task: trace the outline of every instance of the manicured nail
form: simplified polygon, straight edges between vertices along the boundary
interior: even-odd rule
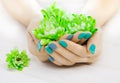
[[[78,37],[79,40],[83,38],[86,34],[84,33],[80,33]]]
[[[49,47],[53,50],[56,50],[57,48],[57,46],[53,43],[51,43],[47,46]]]
[[[96,48],[97,47],[93,44],[92,43],[89,49],[89,51],[93,54],[95,54]]]
[[[53,51],[50,47],[46,46],[45,49],[48,54],[52,54],[53,52]]]
[[[50,56],[48,58],[49,61],[54,62],[54,58]]]
[[[68,35],[66,39],[69,40],[71,40],[73,38],[73,34],[69,35]]]
[[[89,39],[90,38],[92,34],[91,33],[87,33],[84,37],[85,39]]]
[[[42,46],[40,42],[38,42],[38,50],[39,52],[42,48]]]
[[[59,43],[62,47],[66,48],[68,46],[66,42],[64,40],[60,40]]]

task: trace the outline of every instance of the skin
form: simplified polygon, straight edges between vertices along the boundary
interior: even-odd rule
[[[79,32],[75,33],[71,39],[72,40],[65,39],[70,35],[68,34],[67,34],[62,37],[57,41],[55,41],[51,42],[48,46],[42,47],[41,50],[38,50],[38,44],[39,40],[36,39],[32,33],[32,31],[37,25],[38,27],[39,22],[41,18],[39,13],[34,10],[30,11],[29,12],[29,7],[34,7],[37,9],[41,9],[37,6],[33,6],[28,3],[25,3],[27,4],[27,8],[26,5],[22,5],[25,6],[23,10],[20,10],[19,11],[23,12],[23,11],[25,8],[26,10],[25,11],[30,13],[31,12],[36,12],[33,14],[31,14],[32,18],[29,16],[25,19],[24,15],[25,16],[27,16],[27,14],[25,13],[21,15],[22,14],[20,14],[9,8],[10,7],[10,3],[6,0],[3,0],[4,3],[6,7],[13,16],[14,17],[19,21],[25,25],[29,27],[27,27],[28,39],[28,46],[29,50],[33,55],[37,56],[40,60],[44,62],[48,60],[55,64],[59,66],[71,66],[77,63],[91,63],[95,61],[96,59],[100,54],[102,46],[101,43],[101,39],[102,31],[100,27],[101,27],[112,17],[119,7],[120,3],[120,0],[90,0],[83,10],[82,13],[84,13],[90,15],[96,19],[97,21],[97,25],[95,26],[99,27],[97,32],[94,35],[90,36],[91,33],[87,32]],[[85,34],[85,36],[81,37],[78,39],[81,34]],[[89,33],[88,38],[84,37]],[[83,45],[81,45],[86,41],[87,41],[87,43]],[[22,20],[23,16],[26,22],[25,23],[23,19]],[[13,1],[14,1],[15,4],[15,0],[10,0]],[[19,1],[21,0],[17,0]],[[112,11],[111,9],[112,7]],[[37,15],[37,19],[36,17]],[[63,47],[62,45],[63,43]],[[28,6],[29,5],[31,6]],[[28,11],[27,9],[28,8]],[[22,18],[19,18],[20,17]]]
[[[81,42],[85,42],[86,40],[85,41],[83,37],[81,40],[78,40],[78,34],[80,34],[83,32],[78,32],[74,34],[73,38],[71,40],[67,40],[66,38],[68,35],[68,34],[62,37],[62,39],[61,37],[59,41],[55,41],[51,43],[57,46],[57,48],[55,50],[54,49],[52,54],[49,54],[46,50],[42,50],[46,48],[44,46],[39,52],[37,46],[39,45],[37,45],[39,40],[36,39],[32,33],[33,27],[34,27],[40,22],[36,20],[36,21],[31,22],[34,23],[32,24],[31,24],[28,28],[28,38],[29,42],[28,40],[29,50],[30,50],[32,54],[36,55],[41,61],[45,61],[48,60],[49,55],[50,56],[54,58],[54,61],[51,61],[55,64],[59,66],[63,66],[62,65],[66,66],[70,66],[75,64],[76,63],[92,63],[100,53],[101,47],[101,31],[102,33],[101,29],[97,30],[99,31],[93,35],[89,40],[86,45],[83,46],[79,43]],[[95,54],[91,54],[90,50],[89,49],[92,43],[93,44],[96,46],[97,46],[97,48]],[[68,45],[69,46],[65,48],[60,45],[59,42],[60,40],[61,42],[61,40],[66,42]],[[35,24],[36,25],[32,25],[34,24]],[[87,33],[89,32],[84,32]]]
[[[10,1],[6,0],[1,0],[4,6],[12,17],[19,21],[21,23],[25,25],[26,27],[27,28],[31,21],[35,19],[35,18],[39,18],[41,15],[42,14],[38,11],[42,9],[35,0],[8,0]]]

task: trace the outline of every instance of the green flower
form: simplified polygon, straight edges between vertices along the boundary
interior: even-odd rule
[[[73,34],[79,31],[88,31],[92,33],[93,35],[97,30],[96,26],[95,28],[96,22],[96,20],[90,16],[89,16],[82,14],[69,14],[62,10],[56,7],[56,6],[55,2],[54,4],[49,7],[50,8],[44,9],[42,10],[43,18],[40,22],[38,27],[36,27],[33,31],[33,35],[34,33],[35,37],[41,41],[43,42],[40,44],[45,45],[46,45],[52,41],[56,41],[61,37],[66,34]]]
[[[12,69],[21,70],[19,71],[23,70],[23,68],[28,66],[30,60],[27,55],[25,51],[23,51],[19,52],[18,49],[14,49],[12,50],[11,51],[11,52],[7,54],[6,62],[8,63],[8,68]]]

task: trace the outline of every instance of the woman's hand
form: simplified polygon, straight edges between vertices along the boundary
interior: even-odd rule
[[[37,26],[38,23],[40,19],[39,20],[33,21],[30,24],[28,30],[28,40],[29,48],[31,52],[32,53],[38,57],[41,61],[45,61],[49,59],[52,62],[57,65],[62,66],[62,65],[69,66],[74,65],[76,63],[89,63],[93,62],[100,53],[101,49],[101,29],[97,30],[99,31],[91,37],[91,33],[87,32],[78,32],[73,35],[68,35],[68,34],[64,36],[58,41],[50,43],[49,45],[45,47],[41,45],[39,41],[33,36],[32,31],[35,26]],[[88,3],[84,10],[85,10],[85,13],[92,16],[92,17],[96,18],[97,22],[97,26],[101,27],[103,24],[107,22],[117,9],[118,8],[118,4],[116,4],[120,0],[116,0],[116,2],[113,1],[115,0],[107,1],[108,3],[109,1],[109,5],[107,2],[105,6],[104,3],[104,1],[99,0],[95,1],[92,1],[88,2]],[[112,6],[113,8],[113,10],[108,11],[111,7],[110,2],[111,4],[112,2],[117,5],[116,7]],[[83,45],[82,45],[85,41],[87,43]]]
[[[92,37],[92,34],[89,32],[78,32],[73,35],[69,35],[67,34],[62,37],[61,37],[59,41],[52,42],[47,46],[45,47],[40,44],[39,40],[37,40],[34,36],[32,32],[35,27],[38,26],[39,22],[39,19],[37,19],[32,21],[31,22],[31,23],[27,29],[28,33],[28,43],[29,49],[32,54],[37,56],[41,61],[45,61],[49,60],[55,64],[60,66],[64,65],[67,66],[74,65],[76,63],[91,63],[94,59],[99,54],[101,47],[100,40],[101,42],[101,31],[102,30],[98,29],[98,33],[97,31]],[[84,43],[84,42],[88,42],[85,44],[82,43]],[[81,44],[82,44],[84,44],[82,46]]]
[[[36,39],[32,32],[35,27],[38,26],[39,22],[40,19],[38,18],[32,21],[31,22],[27,29],[28,41],[28,45],[29,49],[32,54],[37,56],[41,61],[47,61],[49,59],[50,61],[50,54],[48,54],[45,50],[46,47],[42,46],[39,41],[40,40]],[[88,40],[91,36],[91,33],[89,32],[77,32],[76,35],[75,33],[73,37],[73,35],[69,35],[67,34],[64,36],[60,38],[60,40],[64,39],[69,40],[73,42],[75,42],[81,44]],[[55,59],[54,63],[58,65],[59,65],[59,61],[56,61]],[[69,63],[65,65],[71,65],[71,62],[70,61],[66,61]],[[60,46],[59,48],[63,48],[59,50],[63,51],[61,50],[64,49],[64,48]],[[64,64],[63,60],[65,59],[61,60]],[[71,43],[70,46],[71,48]],[[84,36],[84,40],[83,38]],[[58,59],[60,59],[59,57]],[[56,56],[57,58],[57,55]]]
[[[101,49],[101,29],[99,29],[98,32],[96,32],[91,38],[91,33],[87,32],[86,33],[84,32],[78,32],[75,34],[73,35],[75,36],[66,36],[68,37],[70,38],[70,40],[66,39],[63,39],[55,42],[51,42],[48,46],[45,47],[46,52],[50,55],[49,58],[49,60],[57,65],[58,65],[59,62],[60,66],[62,65],[69,66],[74,65],[76,63],[92,63],[100,53]],[[88,40],[86,44],[82,45],[81,46],[81,41],[82,43],[86,41],[87,40]],[[62,38],[66,38],[67,37],[65,36]]]
[[[38,10],[42,8],[33,0],[28,1],[14,0],[9,1],[7,0],[2,0],[5,6],[8,10],[11,15],[26,26],[30,25],[29,26],[27,29],[28,31],[28,43],[29,49],[33,55],[36,55],[41,61],[45,61],[49,59],[51,61],[57,65],[62,66],[60,65],[65,65],[67,66],[72,65],[76,63],[91,63],[98,55],[100,51],[101,47],[101,29],[99,29],[97,33],[92,36],[88,41],[84,38],[80,39],[82,38],[78,39],[79,35],[77,34],[83,34],[83,32],[77,33],[73,35],[75,36],[70,35],[70,36],[63,36],[59,41],[53,42],[46,47],[41,46],[38,40],[33,36],[32,31],[34,27],[38,25],[40,19],[38,17],[37,21],[35,18],[40,16],[40,12]],[[86,14],[90,15],[96,19],[97,21],[97,26],[100,27],[110,19],[117,10],[118,9],[120,4],[120,0],[93,0],[95,1],[90,0],[83,10]],[[88,42],[84,45],[80,45],[85,42],[86,41]],[[85,32],[85,34],[88,34],[88,32]],[[13,9],[16,8],[17,8],[17,10]],[[34,18],[34,21],[30,21],[33,20]],[[112,11],[111,9],[112,7]],[[67,37],[67,39],[65,38]],[[90,33],[89,34],[90,36]]]
[[[27,29],[27,32],[28,44],[29,51],[34,55],[38,57],[42,62],[43,60],[43,62],[48,60],[48,56],[50,56],[45,52],[44,48],[46,47],[41,46],[43,47],[40,47],[39,40],[36,38],[35,37],[32,32],[35,27],[38,26],[40,19],[38,18],[33,20],[32,20],[30,24]],[[38,49],[38,47],[39,47],[39,48]],[[40,49],[41,49],[41,50],[40,51]]]

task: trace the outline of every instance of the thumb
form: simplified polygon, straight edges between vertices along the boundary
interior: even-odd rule
[[[88,40],[87,47],[88,53],[94,55],[99,55],[101,51],[102,46],[101,42],[102,38],[102,30],[101,29],[97,29],[99,30]]]

